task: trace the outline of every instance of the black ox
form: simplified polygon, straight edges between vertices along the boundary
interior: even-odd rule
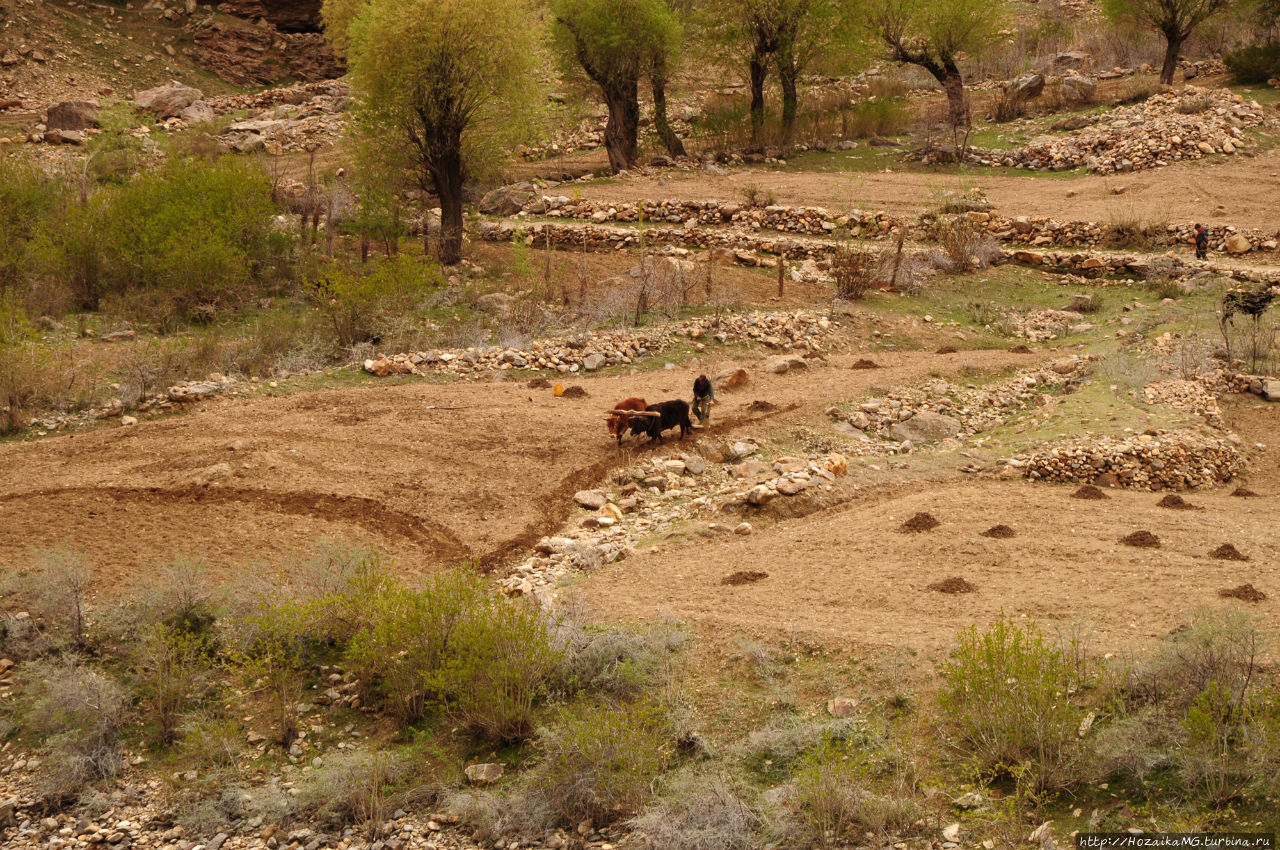
[[[645,412],[657,412],[659,416],[639,417],[630,420],[631,435],[647,434],[652,441],[662,442],[662,432],[679,426],[681,441],[692,428],[689,403],[683,400],[675,399],[645,406]]]

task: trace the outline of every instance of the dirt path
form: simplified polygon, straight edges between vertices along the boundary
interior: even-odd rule
[[[497,383],[367,385],[249,401],[222,400],[187,414],[141,424],[0,447],[0,561],[22,566],[39,550],[62,545],[85,552],[102,591],[124,591],[141,573],[180,555],[204,557],[223,576],[242,569],[273,569],[326,537],[375,546],[394,558],[402,572],[421,572],[444,562],[478,559],[493,563],[558,529],[572,506],[572,492],[593,484],[643,446],[618,450],[604,429],[602,411],[619,399],[639,393],[651,401],[688,395],[695,374],[739,364],[726,361],[627,375],[594,376],[580,381],[590,396],[564,399],[513,381]],[[877,354],[885,369],[851,371],[844,356],[796,375],[774,376],[758,372],[755,359],[741,360],[753,376],[748,387],[724,397],[716,415],[717,431],[759,420],[747,407],[762,398],[785,410],[787,423],[820,418],[827,403],[867,392],[870,386],[917,381],[933,371],[996,370],[1030,358],[1001,351],[978,351],[940,357],[926,353]]]
[[[940,191],[982,187],[998,211],[1007,215],[1041,216],[1061,221],[1086,220],[1102,222],[1139,219],[1147,223],[1196,221],[1272,231],[1280,228],[1280,150],[1272,149],[1250,158],[1181,163],[1164,168],[1123,175],[1070,177],[1004,176],[978,167],[964,175],[897,173],[894,162],[886,157],[887,172],[824,173],[738,168],[721,177],[700,171],[663,173],[665,185],[659,186],[656,177],[628,176],[580,187],[584,198],[615,201],[658,200],[741,200],[748,185],[772,193],[779,205],[822,206],[834,210],[857,208],[912,214],[937,205],[933,195]],[[1112,192],[1125,186],[1120,196]]]

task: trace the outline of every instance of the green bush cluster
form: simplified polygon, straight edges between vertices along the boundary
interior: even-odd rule
[[[1223,58],[1228,70],[1238,82],[1247,84],[1264,83],[1271,79],[1280,77],[1280,43],[1273,42],[1251,45],[1228,52]]]

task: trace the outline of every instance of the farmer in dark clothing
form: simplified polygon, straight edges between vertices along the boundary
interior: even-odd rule
[[[1203,260],[1207,258],[1207,254],[1209,241],[1209,236],[1207,228],[1200,224],[1195,225],[1195,237],[1196,259]]]
[[[710,406],[715,403],[714,392],[711,382],[706,375],[701,375],[694,381],[694,390],[693,411],[701,425],[709,419],[710,413]]]

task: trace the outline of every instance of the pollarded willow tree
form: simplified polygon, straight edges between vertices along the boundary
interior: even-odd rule
[[[962,57],[981,53],[996,41],[1004,15],[1003,0],[867,0],[866,20],[872,35],[887,47],[889,58],[900,63],[917,65],[926,71],[940,83],[947,95],[949,119],[953,128],[969,126],[968,104],[963,76],[958,64]]]
[[[425,192],[434,191],[441,205],[440,262],[451,265],[460,259],[463,239],[463,189],[466,181],[500,162],[505,145],[527,124],[520,116],[536,101],[531,83],[538,47],[532,11],[523,0],[327,0],[324,13],[330,40],[346,54],[353,83],[360,95],[356,114],[358,137],[369,153],[388,167],[412,177]]]
[[[1137,22],[1155,29],[1162,34],[1166,42],[1166,49],[1159,80],[1164,85],[1172,85],[1182,47],[1197,27],[1232,5],[1232,0],[1102,0],[1102,7],[1105,14],[1114,21],[1128,20]]]
[[[556,46],[566,65],[581,69],[600,90],[608,111],[605,133],[605,144],[611,167],[615,172],[631,168],[637,156],[640,112],[638,95],[640,80],[648,76],[653,90],[655,126],[672,156],[684,154],[683,146],[667,121],[665,90],[667,79],[683,38],[680,22],[667,0],[551,0]]]
[[[719,22],[712,29],[718,31],[720,41],[730,44],[745,52],[749,72],[751,133],[750,150],[762,149],[765,112],[765,85],[771,65],[776,69],[782,96],[782,142],[790,143],[799,109],[799,79],[805,68],[817,57],[829,57],[850,43],[850,25],[855,4],[850,0],[715,0],[707,9]]]

